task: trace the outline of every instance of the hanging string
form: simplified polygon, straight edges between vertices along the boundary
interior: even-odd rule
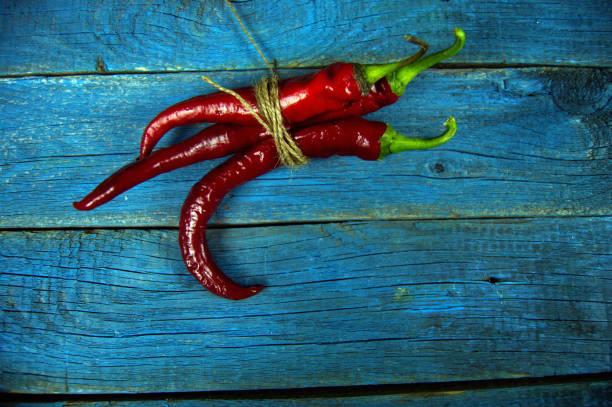
[[[283,120],[279,97],[279,78],[277,73],[276,64],[270,64],[252,36],[245,26],[232,4],[230,0],[225,0],[235,17],[271,72],[271,76],[262,78],[255,86],[254,90],[257,106],[257,110],[248,102],[234,91],[230,89],[225,88],[206,76],[201,76],[205,81],[219,90],[235,97],[244,107],[272,137],[274,140],[280,162],[285,166],[294,167],[304,164],[309,160],[303,153],[284,125]]]
[[[262,58],[265,63],[274,75],[275,71],[273,66],[269,62],[250,33],[247,29],[242,20],[239,16],[231,1],[229,0],[225,0],[227,4],[231,10],[234,16],[240,25],[242,29],[249,39]]]

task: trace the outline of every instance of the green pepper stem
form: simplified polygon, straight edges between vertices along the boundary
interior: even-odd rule
[[[429,139],[412,138],[404,136],[398,133],[389,125],[380,139],[380,147],[379,160],[390,154],[398,153],[410,150],[420,150],[427,149],[439,146],[447,142],[455,135],[457,128],[455,118],[451,117],[443,123],[447,130],[439,136]]]
[[[388,74],[412,63],[416,61],[427,52],[429,45],[425,42],[414,36],[410,35],[405,35],[404,37],[406,41],[419,46],[420,48],[416,53],[409,57],[398,61],[381,64],[358,65],[363,78],[369,85],[373,84],[384,77]]]
[[[427,56],[415,62],[400,68],[399,70],[390,72],[387,76],[389,82],[392,90],[397,96],[402,96],[408,83],[421,72],[442,61],[451,57],[461,50],[465,43],[465,32],[459,27],[455,27],[454,31],[455,39],[455,43],[447,49],[438,52]]]

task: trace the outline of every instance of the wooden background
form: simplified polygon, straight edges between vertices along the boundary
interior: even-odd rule
[[[178,211],[191,185],[218,162],[205,162],[152,179],[93,212],[78,212],[70,206],[109,174],[137,156],[142,129],[159,111],[177,101],[213,90],[200,77],[204,73],[228,87],[252,84],[267,71],[223,1],[12,1],[0,4],[0,324],[0,388],[3,398],[21,405],[96,405],[113,401],[121,405],[326,405],[605,406],[611,401],[612,308],[612,4],[604,0],[536,1],[294,1],[256,0],[236,2],[235,7],[269,59],[276,58],[285,78],[339,61],[376,62],[398,59],[415,51],[401,37],[410,32],[429,42],[433,51],[452,44],[452,26],[461,26],[467,33],[467,46],[456,56],[416,77],[399,102],[369,116],[390,123],[403,134],[427,137],[440,133],[445,117],[455,115],[460,130],[452,141],[434,150],[400,154],[376,163],[341,157],[315,161],[297,170],[279,169],[233,191],[213,219],[208,241],[220,266],[239,283],[264,283],[264,292],[240,303],[223,300],[203,290],[184,268],[177,243]],[[161,145],[185,139],[201,125],[174,130]]]

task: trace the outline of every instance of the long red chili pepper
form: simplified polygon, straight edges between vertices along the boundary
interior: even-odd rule
[[[406,60],[381,65],[364,65],[336,63],[318,72],[281,81],[279,89],[279,100],[285,124],[290,127],[302,122],[314,123],[345,117],[364,115],[396,101],[404,92],[406,86],[418,73],[455,54],[462,48],[465,41],[465,33],[459,28],[455,28],[455,43],[449,48],[406,65]],[[140,158],[147,156],[165,133],[174,127],[201,122],[249,124],[258,124],[252,114],[232,95],[222,92],[216,92],[211,94],[199,96],[180,102],[166,109],[153,119],[144,131],[141,142]],[[253,88],[247,87],[235,91],[257,110]]]
[[[220,270],[213,260],[207,245],[205,235],[207,222],[227,193],[240,184],[257,177],[277,167],[279,162],[275,146],[271,138],[260,142],[244,153],[235,155],[214,169],[201,179],[191,190],[182,208],[180,219],[179,242],[183,258],[189,271],[203,286],[216,295],[235,300],[247,298],[260,292],[264,286],[243,287],[236,284]],[[357,118],[338,121],[333,123],[316,125],[294,132],[293,136],[304,154],[313,158],[325,158],[335,154],[340,155],[353,155],[366,160],[377,160],[390,154],[408,150],[431,148],[443,144],[453,136],[456,130],[454,119],[449,119],[445,124],[448,130],[442,135],[432,139],[417,139],[405,137],[397,133],[388,124]]]

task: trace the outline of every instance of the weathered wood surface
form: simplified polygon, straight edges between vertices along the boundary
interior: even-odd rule
[[[601,372],[610,370],[610,319],[612,234],[611,218],[573,218],[521,219],[517,220],[389,221],[215,229],[209,233],[211,248],[221,267],[239,282],[266,284],[264,292],[245,301],[233,302],[206,293],[186,271],[179,254],[176,230],[3,231],[1,286],[3,340],[0,344],[3,389],[26,392],[94,393],[217,390],[306,387],[528,377]]]
[[[259,0],[235,2],[236,8],[268,57],[277,59],[281,67],[314,67],[341,60],[365,63],[399,59],[412,50],[403,41],[403,34],[417,34],[437,49],[449,44],[453,26],[461,26],[468,33],[469,43],[452,62],[496,64],[544,64],[612,66],[612,7],[609,2],[600,0],[542,1],[392,1],[368,0],[335,2],[300,0],[296,1]],[[223,1],[144,1],[137,4],[116,0],[95,2],[81,0],[73,1],[33,2],[5,1],[0,12],[0,56],[0,74],[123,71],[221,70],[261,68],[263,63]]]
[[[234,407],[245,406],[254,407],[271,406],[290,407],[313,406],[339,406],[346,407],[370,405],[380,407],[414,406],[427,407],[455,406],[460,407],[487,407],[491,406],[506,407],[607,407],[612,400],[612,386],[610,382],[585,383],[527,386],[492,389],[466,390],[456,390],[436,392],[418,392],[412,393],[369,396],[322,397],[278,398],[231,400],[221,398],[141,400],[118,401],[110,404],[114,407],[181,407],[204,406]],[[28,402],[11,404],[12,407],[105,407],[109,405],[109,401],[89,402],[70,401],[63,402]]]
[[[178,251],[176,226],[179,208],[190,187],[215,163],[203,163],[152,179],[94,212],[79,213],[70,206],[114,170],[136,157],[142,129],[155,114],[174,102],[212,89],[199,78],[204,70],[227,87],[251,84],[265,74],[261,61],[222,2],[132,2],[79,0],[71,2],[5,2],[0,9],[0,287],[0,390],[13,392],[58,393],[169,392],[426,383],[479,379],[527,378],[612,371],[610,313],[612,254],[612,72],[612,5],[602,1],[450,1],[236,2],[236,7],[268,57],[278,59],[285,77],[338,60],[369,62],[400,58],[413,50],[401,40],[407,31],[428,40],[433,50],[449,45],[453,25],[465,28],[469,43],[444,69],[431,69],[413,80],[401,101],[370,116],[410,135],[436,135],[449,114],[458,118],[459,132],[449,144],[429,152],[404,153],[373,164],[346,157],[323,160],[294,171],[280,169],[234,191],[214,217],[210,240],[215,259],[239,282],[263,283],[269,288],[246,302],[229,302],[207,293],[187,274]],[[520,405],[582,405],[605,405],[610,400],[610,383],[483,389],[421,398],[409,395],[313,400],[316,404],[504,405],[514,397]],[[161,144],[166,145],[189,136],[198,126],[173,131]],[[234,392],[226,404],[258,405]],[[284,399],[280,403],[297,406],[310,400]]]
[[[371,118],[388,122],[404,134],[432,136],[442,131],[442,122],[451,114],[457,118],[459,131],[452,141],[435,150],[399,154],[374,163],[351,158],[320,159],[298,170],[279,169],[236,190],[213,219],[213,223],[233,224],[332,220],[582,215],[604,215],[612,213],[612,130],[612,72],[593,69],[535,69],[428,71],[415,79],[400,102],[372,114]],[[0,83],[0,130],[5,141],[0,147],[0,190],[0,225],[6,228],[72,226],[177,226],[180,206],[192,185],[216,163],[207,162],[166,174],[143,184],[90,213],[76,212],[70,203],[81,198],[107,176],[136,157],[143,127],[163,107],[210,89],[197,74],[4,78]],[[251,82],[262,73],[214,75],[222,83],[232,86]],[[165,145],[191,135],[195,128],[182,128],[166,136]]]

